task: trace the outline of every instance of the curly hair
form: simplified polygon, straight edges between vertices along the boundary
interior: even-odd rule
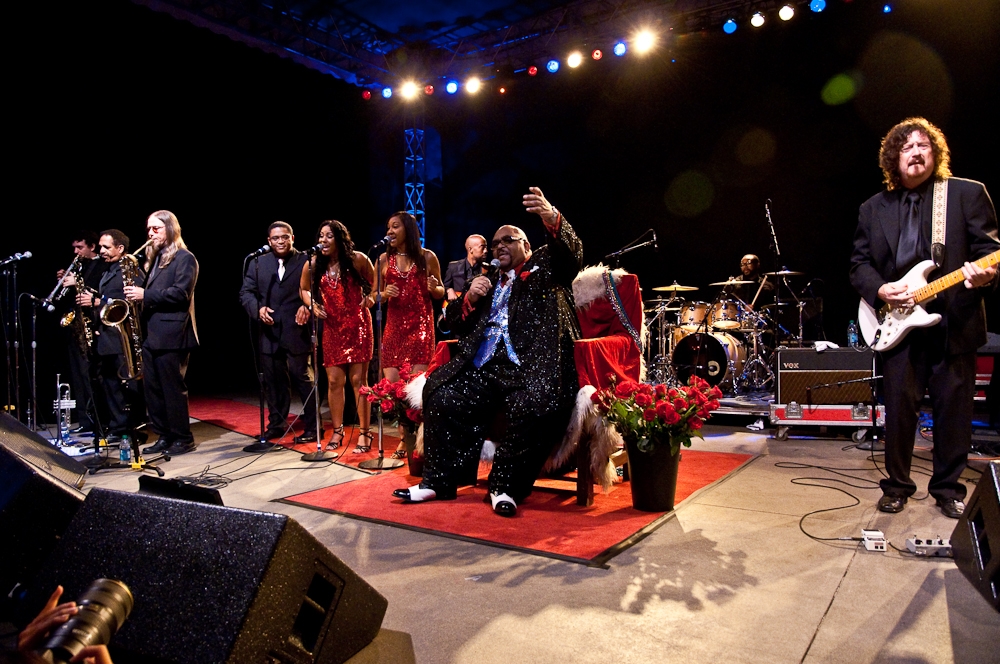
[[[321,223],[316,235],[317,241],[323,228],[329,227],[334,236],[340,272],[340,279],[346,282],[348,278],[361,286],[362,292],[366,297],[371,291],[371,284],[360,273],[355,266],[353,260],[355,249],[349,231],[342,222],[335,220],[326,220]],[[331,258],[321,253],[317,253],[314,274],[323,275],[328,269]],[[322,297],[319,291],[320,278],[313,278],[311,286],[313,302],[322,302]]]
[[[918,131],[926,135],[930,141],[935,162],[934,179],[944,179],[950,177],[950,152],[943,132],[923,117],[912,117],[904,120],[890,129],[882,141],[879,156],[879,164],[884,176],[884,183],[890,191],[902,186],[899,170],[899,158],[901,150],[912,132]]]
[[[420,243],[420,233],[416,218],[413,214],[403,211],[399,211],[394,213],[388,218],[387,223],[394,217],[398,217],[403,225],[406,234],[405,241],[405,253],[409,255],[420,269],[426,272],[427,268],[424,250]],[[390,248],[390,252],[395,253],[395,250]]]

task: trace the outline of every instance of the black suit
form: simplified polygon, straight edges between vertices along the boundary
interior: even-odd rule
[[[290,380],[305,405],[302,416],[305,434],[316,432],[316,402],[312,390],[312,377],[308,362],[311,347],[309,325],[298,325],[295,321],[296,313],[303,303],[299,295],[300,276],[309,259],[305,253],[294,250],[284,259],[284,273],[280,281],[278,275],[278,259],[272,252],[255,259],[244,278],[240,294],[240,302],[252,320],[258,323],[261,367],[265,396],[269,409],[268,429],[275,432],[285,432],[290,406]],[[264,305],[274,310],[270,315],[275,324],[269,325],[260,322],[259,311]]]
[[[191,349],[199,346],[195,316],[194,292],[199,270],[198,262],[192,253],[185,249],[179,249],[167,266],[159,266],[160,254],[156,258],[145,283],[142,307],[142,319],[144,332],[143,359],[145,393],[150,425],[167,443],[191,444],[194,440],[190,430],[187,391],[185,376]]]
[[[66,328],[60,328],[63,342],[67,350],[68,382],[71,387],[71,393],[77,402],[76,419],[79,426],[88,431],[97,429],[94,417],[96,411],[100,409],[99,418],[104,419],[107,415],[103,402],[94,388],[95,373],[91,361],[93,347],[82,347],[81,340],[84,334],[82,327],[82,317]],[[83,281],[85,288],[96,292],[102,277],[108,266],[101,258],[81,259]],[[87,318],[92,332],[99,328],[94,311],[88,308],[77,308],[75,304],[77,288],[69,288],[68,294],[60,301],[59,311],[61,315],[73,309]]]
[[[450,361],[430,374],[423,392],[425,426],[424,435],[426,459],[422,484],[447,498],[477,464],[481,446],[499,410],[506,416],[506,431],[498,444],[489,483],[492,494],[506,493],[519,503],[531,492],[531,488],[551,450],[562,440],[579,386],[573,354],[574,340],[580,337],[570,284],[582,266],[582,246],[571,226],[563,219],[558,232],[547,245],[535,251],[514,275],[507,307],[509,335],[520,366],[510,360],[502,343],[484,365],[477,369],[473,362],[483,340],[496,286],[463,313],[464,297],[454,302],[446,311],[450,327],[461,335]]]
[[[889,477],[880,481],[884,495],[909,497],[917,490],[909,475],[920,401],[928,389],[934,409],[934,470],[928,489],[938,499],[963,499],[967,488],[958,479],[966,464],[971,438],[976,349],[987,341],[983,294],[993,286],[971,290],[959,285],[943,292],[925,308],[944,317],[937,326],[911,330],[901,343],[881,354],[886,412],[886,466]],[[883,306],[877,291],[883,284],[901,279],[911,265],[896,265],[896,250],[900,240],[902,200],[908,190],[883,191],[861,205],[851,261],[851,282],[863,299],[876,308]],[[996,212],[985,188],[980,182],[949,178],[945,250],[940,268],[930,275],[931,279],[959,270],[964,262],[976,260],[999,249]],[[931,182],[919,207],[924,239],[931,237]],[[930,259],[930,243],[925,241],[920,260]]]
[[[474,277],[480,273],[478,268],[479,264],[474,265],[470,265],[467,258],[456,261],[451,261],[447,266],[445,274],[443,278],[443,284],[446,289],[450,288],[460,295],[466,290],[466,286]]]
[[[140,423],[144,417],[144,405],[138,381],[134,379],[125,381],[119,377],[127,373],[125,358],[120,332],[114,327],[99,323],[95,346],[99,373],[102,383],[110,416],[109,428],[111,433],[120,435],[129,431]],[[120,260],[109,264],[108,270],[102,275],[98,290],[104,302],[114,299],[125,300],[124,289]],[[136,279],[136,284],[141,284],[146,277],[140,269]],[[101,311],[102,303],[98,303],[97,312]],[[141,325],[140,321],[135,320],[134,325]]]

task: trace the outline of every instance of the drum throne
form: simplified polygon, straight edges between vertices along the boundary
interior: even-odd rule
[[[574,355],[580,387],[573,412],[565,434],[546,464],[542,474],[553,476],[576,467],[575,494],[579,505],[592,505],[595,482],[608,491],[617,477],[616,467],[627,463],[621,438],[613,428],[606,425],[591,400],[592,394],[611,385],[611,378],[641,382],[645,375],[645,364],[642,351],[647,335],[643,314],[641,293],[637,277],[622,270],[612,270],[599,265],[583,269],[573,282],[574,299],[583,338],[575,342]],[[438,342],[434,357],[426,372],[414,378],[407,387],[407,400],[416,408],[422,407],[422,390],[428,374],[449,360],[452,341]],[[493,445],[485,440],[482,457],[487,463],[492,459]],[[422,455],[423,431],[421,425],[417,437],[417,448]]]

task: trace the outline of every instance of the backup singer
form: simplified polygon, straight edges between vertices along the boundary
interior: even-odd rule
[[[268,244],[272,251],[256,259],[244,278],[239,300],[251,319],[259,321],[259,345],[264,394],[268,405],[269,419],[264,439],[270,441],[283,437],[288,429],[287,419],[290,409],[290,384],[294,387],[303,403],[303,434],[294,438],[295,443],[317,442],[316,400],[312,390],[312,375],[308,360],[311,346],[308,308],[300,297],[300,282],[304,265],[309,261],[306,254],[294,249],[294,235],[291,225],[277,220],[268,227]]]
[[[892,128],[882,141],[879,159],[886,189],[861,205],[851,261],[851,282],[862,298],[877,309],[884,303],[910,305],[914,299],[901,280],[916,263],[932,258],[932,211],[935,181],[947,182],[946,236],[937,276],[961,269],[966,282],[941,293],[925,308],[944,317],[937,326],[911,330],[899,344],[881,354],[886,412],[886,479],[881,480],[883,495],[878,502],[879,511],[899,513],[917,488],[909,476],[919,409],[925,390],[929,391],[933,409],[933,473],[927,488],[946,517],[959,518],[964,510],[965,485],[959,480],[970,450],[975,380],[976,349],[987,341],[983,294],[994,286],[995,268],[982,269],[971,262],[999,249],[996,212],[984,186],[978,182],[951,177],[949,150],[942,131],[923,118],[909,118]]]
[[[145,411],[140,384],[136,379],[123,380],[122,376],[127,375],[125,353],[130,351],[122,347],[121,336],[115,328],[99,322],[94,345],[95,358],[110,417],[108,443],[119,442],[122,435],[131,431],[144,420]],[[128,252],[129,238],[119,229],[110,229],[102,232],[99,243],[100,254],[108,268],[102,275],[96,294],[88,293],[78,295],[77,303],[84,307],[93,308],[98,322],[101,308],[112,300],[125,298],[121,259]],[[140,284],[146,275],[139,268],[136,278]]]
[[[537,188],[532,187],[522,201],[527,211],[540,216],[550,241],[534,253],[522,229],[505,225],[496,231],[491,245],[494,257],[499,260],[501,274],[495,285],[485,276],[475,277],[463,297],[447,309],[448,322],[461,336],[450,361],[430,374],[423,392],[425,463],[421,484],[393,492],[408,502],[453,498],[469,467],[476,465],[487,428],[499,411],[506,415],[507,428],[497,447],[488,487],[494,512],[502,516],[515,516],[518,504],[527,497],[548,455],[563,437],[578,388],[572,343],[580,336],[570,284],[582,266],[582,246],[573,229]]]
[[[159,440],[142,451],[147,454],[165,452],[175,456],[197,449],[189,422],[188,394],[185,378],[191,350],[199,345],[195,317],[194,292],[199,270],[198,260],[186,247],[177,218],[171,211],[161,210],[151,214],[147,221],[147,235],[152,242],[147,249],[145,268],[147,275],[144,287],[134,286],[124,288],[126,299],[142,302],[144,384],[150,427],[159,434]]]
[[[363,253],[356,251],[347,228],[337,220],[322,222],[318,234],[321,252],[311,260],[310,269],[302,270],[299,295],[323,323],[323,361],[328,376],[328,395],[333,431],[328,448],[334,449],[340,446],[344,438],[343,419],[346,381],[350,380],[359,418],[359,436],[353,453],[369,452],[373,436],[370,430],[370,406],[361,396],[361,387],[367,387],[368,368],[373,354],[373,335],[370,308],[373,304],[371,283],[374,276],[374,266]],[[320,275],[317,281],[312,274]]]

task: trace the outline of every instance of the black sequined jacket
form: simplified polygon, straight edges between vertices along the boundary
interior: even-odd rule
[[[571,286],[573,280],[582,267],[583,255],[582,244],[569,223],[563,218],[558,233],[544,246],[534,251],[515,276],[508,305],[509,329],[511,340],[536,399],[537,415],[572,407],[578,390],[578,382],[573,353],[573,342],[581,336],[576,316]],[[431,373],[424,388],[424,402],[437,387],[453,378],[474,358],[483,337],[493,296],[492,288],[485,296],[479,299],[467,317],[462,318],[463,298],[447,307],[447,322],[460,337],[449,362]]]

